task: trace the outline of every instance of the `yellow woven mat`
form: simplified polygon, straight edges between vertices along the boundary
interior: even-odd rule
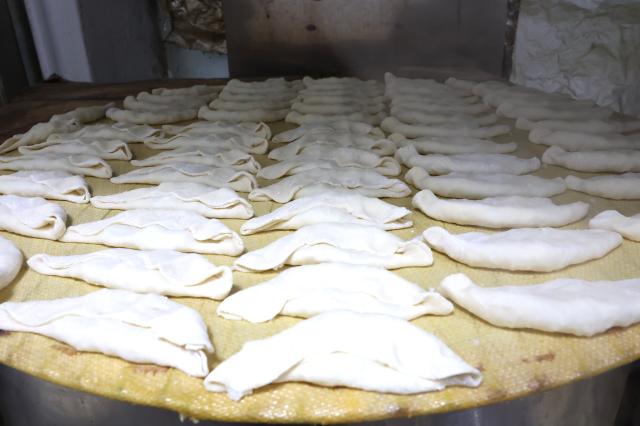
[[[0,337],[0,362],[46,380],[79,390],[126,401],[171,409],[195,418],[234,422],[295,422],[328,423],[366,421],[398,416],[414,416],[474,407],[519,397],[594,375],[640,358],[640,325],[623,329],[615,329],[592,338],[582,338],[531,331],[516,331],[494,327],[456,307],[454,314],[446,317],[426,316],[413,322],[439,337],[464,359],[484,372],[484,381],[478,389],[454,387],[443,391],[410,396],[384,394],[341,388],[332,389],[301,383],[291,383],[268,386],[237,402],[230,401],[226,395],[206,392],[201,379],[192,378],[177,370],[155,366],[134,364],[99,354],[77,352],[68,346],[45,337],[27,333],[3,333]],[[464,272],[478,283],[490,286],[511,283],[536,283],[563,277],[610,280],[640,277],[640,244],[626,240],[622,245],[604,258],[552,273],[513,273],[471,268],[455,262],[438,253],[434,253],[434,266],[426,268],[409,268],[395,271],[400,275],[424,287],[435,287],[449,273]],[[301,320],[281,317],[262,325],[222,319],[214,315],[218,303],[202,299],[174,298],[178,302],[197,309],[206,321],[216,352],[209,360],[212,368],[239,350],[244,342],[273,335]],[[25,265],[15,282],[0,292],[0,301],[23,301],[81,295],[99,289],[78,280],[42,276],[30,271]],[[2,232],[22,249],[26,257],[42,252],[56,255],[85,253],[105,248],[97,245],[63,243],[24,237]],[[581,199],[589,201],[592,206],[589,217],[605,209],[614,208],[628,215],[640,212],[640,202],[614,202],[569,191],[554,198],[558,203]],[[117,213],[60,201],[67,211],[72,225],[95,220]],[[422,213],[414,212],[414,228],[394,232],[404,238],[414,237],[429,226],[442,225],[455,232],[469,231],[473,228],[446,224],[426,218]],[[543,148],[526,142],[526,132],[515,132],[497,139],[503,141],[517,140],[520,144],[518,156],[541,155]],[[134,185],[113,185],[107,180],[88,178],[94,195],[110,194],[138,187]],[[259,248],[282,236],[286,232],[271,232],[243,237],[248,250]],[[242,288],[272,278],[274,273],[249,274],[235,272],[235,288]],[[279,207],[273,202],[254,203],[258,216]],[[568,174],[566,170],[545,166],[538,174],[549,177]],[[132,149],[139,159],[152,154],[140,144],[134,144]],[[128,162],[112,163],[116,175],[132,168]],[[210,260],[218,264],[230,265],[234,258],[210,255]],[[223,220],[237,232],[242,220]],[[410,207],[410,198],[389,202]],[[281,122],[271,128],[276,132],[285,128]],[[570,227],[586,227],[587,219]],[[264,156],[259,156],[260,163],[270,163]]]

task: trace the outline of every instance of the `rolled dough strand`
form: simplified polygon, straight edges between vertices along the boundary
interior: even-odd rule
[[[427,113],[403,108],[393,107],[391,109],[391,115],[408,124],[427,124],[425,125],[444,123],[463,123],[470,126],[472,125],[483,126],[497,123],[498,117],[494,114],[489,114],[481,116],[474,116],[466,114],[447,114]]]
[[[117,108],[109,108],[106,113],[107,117],[115,121],[137,124],[161,124],[178,122],[196,119],[198,109],[174,110],[148,111],[138,111],[124,110]]]
[[[167,96],[180,95],[196,95],[213,94],[217,94],[223,89],[224,85],[194,85],[189,87],[177,88],[158,88],[152,89],[151,93],[155,95]]]
[[[211,110],[207,106],[203,106],[198,110],[197,117],[206,120],[211,121],[254,122],[273,122],[283,120],[287,115],[289,109],[274,110],[260,109],[241,111]]]
[[[285,121],[288,122],[300,125],[305,124],[312,124],[329,123],[344,120],[362,122],[374,125],[378,125],[386,115],[382,112],[375,114],[370,114],[358,112],[349,114],[323,115],[317,114],[302,114],[296,111],[290,111],[286,116]]]
[[[224,91],[219,94],[218,99],[229,101],[240,102],[271,101],[288,101],[293,99],[297,96],[297,92],[293,91],[275,92],[269,93],[268,95],[251,93],[237,93],[229,91]]]
[[[138,100],[132,96],[127,96],[123,101],[123,107],[127,110],[145,112],[155,112],[176,111],[186,109],[197,109],[204,103],[175,103],[171,104],[151,103]]]
[[[309,105],[316,105],[351,104],[355,103],[368,106],[376,105],[384,102],[384,96],[371,97],[360,95],[339,96],[323,95],[298,95],[295,102],[302,102]]]
[[[426,113],[438,113],[442,114],[449,113],[468,114],[472,115],[482,113],[491,110],[490,107],[482,103],[458,105],[450,105],[442,103],[435,103],[427,101],[414,101],[392,100],[391,105],[391,109],[397,108],[408,109]]]
[[[157,104],[169,106],[173,106],[173,104],[187,104],[200,106],[209,102],[217,96],[216,94],[196,95],[154,95],[147,92],[139,92],[135,98],[140,102]]]
[[[553,165],[561,166],[576,171],[596,173],[601,172],[623,173],[626,172],[640,172],[640,150],[620,150],[590,151],[568,152],[557,146],[552,146],[545,151],[542,157],[543,163]]]
[[[444,138],[430,137],[426,137],[410,140],[399,134],[391,134],[388,139],[402,146],[412,145],[420,154],[427,154],[431,153],[440,154],[486,153],[495,153],[499,154],[512,152],[517,149],[517,143],[498,143],[488,140],[476,138],[456,137]]]
[[[504,134],[508,134],[511,130],[510,125],[498,124],[492,126],[471,128],[465,126],[460,123],[457,123],[450,127],[440,126],[412,125],[401,122],[393,117],[387,117],[382,122],[380,127],[388,133],[399,133],[409,138],[414,138],[424,136],[441,136],[445,137],[460,136],[467,137],[488,138]]]
[[[565,179],[566,184],[569,189],[608,199],[623,200],[636,200],[640,199],[640,173],[625,173],[618,175],[606,175],[583,179],[576,176],[569,175]]]
[[[578,120],[601,119],[609,117],[614,112],[606,108],[596,107],[588,109],[584,108],[580,109],[557,109],[540,106],[534,106],[528,107],[515,105],[505,102],[498,106],[497,113],[506,117],[515,119],[518,118],[525,118],[531,120],[557,119],[570,120]]]
[[[308,104],[300,102],[296,102],[291,107],[291,109],[302,114],[316,114],[327,115],[348,114],[360,112],[371,114],[375,114],[384,110],[385,106],[381,103],[367,106],[354,103],[332,104],[334,105],[326,104],[322,104],[318,105],[314,104]]]
[[[516,122],[516,128],[527,130],[541,135],[551,131],[573,131],[585,133],[603,134],[610,133],[620,133],[635,132],[640,130],[640,120],[624,121],[587,120],[583,121],[552,120],[532,121],[524,119],[518,119]]]
[[[442,105],[447,105],[451,106],[456,105],[464,106],[472,104],[477,104],[480,98],[474,96],[461,98],[441,97],[439,96],[435,98],[433,97],[427,97],[423,95],[413,94],[394,95],[391,102],[411,102],[426,103]]]
[[[260,109],[275,110],[288,109],[291,105],[291,101],[287,100],[278,100],[274,101],[268,100],[244,101],[232,101],[220,99],[217,99],[209,103],[209,107],[216,110],[235,111],[243,111]]]
[[[468,91],[468,92],[473,94],[472,89],[479,83],[474,81],[461,79],[457,79],[453,77],[450,77],[445,80],[444,84],[456,88]]]
[[[640,149],[640,137],[634,138],[617,134],[600,134],[582,133],[575,131],[550,131],[547,133],[546,129],[535,129],[530,132],[529,137],[531,142],[544,145],[557,146],[567,151],[601,150],[620,149],[630,149],[635,150]],[[543,130],[537,133],[536,130]]]

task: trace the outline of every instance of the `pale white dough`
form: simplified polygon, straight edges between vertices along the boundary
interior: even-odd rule
[[[543,153],[542,159],[543,163],[561,166],[572,170],[586,172],[612,172],[616,173],[631,172],[640,172],[640,150],[617,150],[609,149],[605,151],[590,151],[568,152],[557,146],[552,146]]]
[[[234,268],[239,271],[248,272],[266,271],[280,268],[284,265],[303,265],[327,262],[340,262],[363,265],[376,266],[392,269],[407,267],[428,266],[432,265],[432,254],[426,244],[419,239],[405,241],[394,235],[375,226],[349,223],[323,223],[305,226],[259,249],[246,253],[234,262]]]
[[[44,253],[36,254],[27,260],[29,267],[40,274],[80,279],[89,283],[109,288],[126,290],[138,293],[153,293],[171,296],[186,297],[201,297],[220,300],[226,297],[232,288],[232,273],[230,267],[214,265],[198,254],[189,254],[168,250],[136,250],[119,248],[102,250],[86,254],[66,256],[52,256]]]
[[[446,254],[453,259],[471,266],[519,271],[528,271],[549,272],[562,269],[568,266],[603,257],[622,243],[622,237],[617,233],[601,230],[563,230],[552,228],[524,228],[492,233],[471,232],[460,234],[451,234],[442,227],[431,227],[424,231],[423,236],[431,247]]]
[[[564,120],[584,120],[603,119],[612,115],[613,110],[605,108],[596,107],[586,108],[568,108],[564,105],[551,106],[541,105],[528,105],[507,101],[500,103],[497,109],[497,113],[506,117],[515,119],[518,118],[524,118],[530,120],[545,120],[549,119]]]
[[[82,176],[73,175],[63,171],[43,171],[36,170],[32,171],[21,171],[5,175],[0,175],[0,193],[5,194],[11,194],[30,197],[42,197],[48,199],[60,200],[78,203],[88,203],[90,196],[89,188],[85,180]]]
[[[582,202],[577,202],[561,205],[554,204],[551,199],[542,197],[506,196],[485,198],[481,200],[457,199],[445,199],[437,198],[430,190],[422,190],[415,195],[412,200],[412,205],[429,217],[442,221],[456,224],[480,226],[494,228],[560,227],[577,221],[585,217],[589,209],[589,204]]]
[[[566,184],[569,189],[609,199],[628,200],[640,199],[640,173],[625,173],[617,175],[605,175],[588,178],[580,178],[576,176],[569,175],[565,179]]]
[[[363,313],[377,313],[411,320],[427,314],[448,315],[453,311],[452,304],[435,291],[426,291],[420,287],[382,268],[338,263],[321,263],[323,264],[300,266],[285,270],[272,279],[240,291],[225,299],[217,308],[218,315],[231,320],[243,320],[255,323],[268,321],[280,315],[308,318],[328,311],[345,310]]]
[[[555,333],[565,333],[580,336],[592,336],[614,327],[625,327],[640,321],[640,306],[636,302],[640,296],[640,279],[633,279],[617,281],[589,281],[577,279],[559,279],[533,285],[506,285],[494,287],[480,287],[463,274],[454,274],[445,278],[439,288],[440,292],[473,314],[498,327],[535,329]]]
[[[217,121],[219,122],[197,121],[186,125],[163,125],[161,128],[164,133],[171,135],[185,134],[192,135],[210,135],[220,133],[232,134],[242,136],[249,136],[258,137],[262,139],[269,139],[271,136],[271,131],[268,125],[261,122],[257,123],[251,122],[236,123]]]
[[[208,219],[192,211],[180,210],[139,209],[125,211],[109,218],[77,225],[70,226],[60,240],[66,242],[101,244],[109,246],[149,250],[174,250],[178,251],[236,256],[244,252],[244,245],[238,234],[232,231],[217,219]]]
[[[242,150],[221,148],[214,146],[207,146],[203,145],[194,147],[186,146],[170,150],[165,150],[155,155],[146,158],[142,160],[132,160],[131,164],[136,167],[153,166],[176,162],[197,163],[210,166],[221,167],[227,167],[252,173],[256,173],[261,167],[252,155]]]
[[[291,109],[302,114],[338,115],[342,113],[346,115],[359,112],[363,113],[374,114],[384,111],[385,107],[383,103],[381,102],[373,104],[353,103],[316,104],[311,104],[299,101],[292,104]]]
[[[537,157],[533,157],[525,159],[510,155],[500,154],[488,154],[480,153],[445,155],[440,154],[420,155],[414,147],[409,145],[398,149],[394,157],[408,167],[419,167],[431,174],[446,174],[454,172],[471,173],[500,173],[520,175],[535,171],[540,168],[541,163]]]
[[[519,117],[516,121],[516,128],[540,132],[545,131],[549,132],[554,131],[564,131],[588,133],[592,134],[607,133],[619,133],[630,132],[640,130],[640,120],[628,121],[613,121],[593,120],[581,121],[551,120],[531,121]]]
[[[269,213],[247,221],[241,226],[240,233],[246,235],[273,230],[282,230],[297,229],[307,225],[330,222],[363,224],[374,225],[386,230],[400,229],[412,226],[412,221],[407,217],[412,213],[408,209],[390,204],[376,198],[367,197],[354,193],[335,191],[330,191],[325,193],[301,198],[291,201],[279,208]]]
[[[83,296],[58,299],[20,302],[7,302],[0,304],[0,329],[40,334],[65,343],[80,351],[103,353],[136,363],[153,364],[177,368],[194,377],[204,377],[208,372],[208,364],[205,352],[213,352],[213,347],[209,339],[206,326],[200,314],[195,310],[174,302],[163,296],[152,294],[139,294],[122,290],[101,289]]]
[[[401,99],[393,99],[391,103],[392,108],[396,107],[399,108],[433,114],[463,114],[468,115],[479,114],[491,110],[491,107],[482,103],[476,103],[472,104],[456,102],[450,104],[448,100],[439,101],[440,99],[432,101],[431,98],[428,103],[423,100],[419,100]]]
[[[22,267],[23,260],[23,256],[20,250],[12,241],[0,236],[0,289],[4,288],[12,282]]]
[[[0,156],[0,170],[9,170],[18,171],[25,170],[30,171],[34,170],[63,171],[79,175],[91,176],[101,178],[110,178],[113,172],[110,165],[105,161],[99,157],[87,155],[66,155],[42,154],[41,155],[19,156]]]
[[[421,111],[396,106],[391,108],[391,114],[400,121],[408,124],[431,125],[459,123],[465,126],[473,126],[480,127],[497,123],[498,117],[494,114],[489,114],[481,116],[477,116],[473,115],[456,113],[441,113],[433,112],[429,113]]]
[[[50,141],[72,141],[76,140],[88,143],[98,140],[118,140],[123,142],[132,143],[141,142],[161,132],[152,126],[120,122],[121,123],[103,124],[96,124],[86,125],[77,130],[70,133],[53,133],[45,140]]]
[[[541,134],[531,131],[529,135],[530,142],[548,145],[557,146],[567,151],[600,150],[623,149],[640,149],[640,138],[633,138],[621,135],[613,134],[596,134],[584,133],[573,131],[551,131]]]
[[[332,170],[320,169],[299,173],[285,178],[269,186],[255,189],[251,191],[248,198],[252,201],[274,201],[280,203],[285,203],[293,199],[302,196],[301,192],[308,187],[321,185],[335,189],[351,189],[365,196],[385,198],[402,198],[410,195],[411,190],[405,183],[399,180],[386,177],[372,170],[353,168],[341,168]]]
[[[159,113],[187,110],[192,110],[197,109],[208,102],[208,98],[201,99],[197,98],[187,99],[189,98],[170,96],[157,96],[161,99],[170,98],[173,100],[169,103],[163,103],[155,101],[142,100],[133,96],[126,96],[123,101],[123,105],[125,111]]]
[[[288,108],[278,110],[260,109],[245,110],[239,111],[212,110],[207,106],[203,106],[198,110],[197,115],[198,118],[210,121],[221,121],[244,122],[273,122],[282,120],[286,117],[289,110]]]
[[[323,124],[343,120],[362,122],[374,125],[379,125],[386,116],[387,115],[383,112],[372,114],[364,112],[357,112],[346,114],[325,115],[317,114],[302,114],[296,111],[292,111],[287,114],[284,121],[300,125],[305,124]]]
[[[165,209],[188,210],[193,211],[205,217],[216,218],[226,218],[247,219],[253,217],[254,211],[252,206],[231,189],[227,188],[217,188],[198,183],[178,182],[165,182],[153,187],[133,189],[129,191],[103,196],[95,196],[91,198],[91,203],[95,208],[121,210],[146,209]]]
[[[83,140],[48,140],[37,144],[19,147],[18,150],[22,155],[41,155],[45,154],[64,155],[78,155],[78,154],[95,156],[107,160],[130,160],[132,157],[132,153],[126,142],[118,140],[95,140],[91,141]]]
[[[236,101],[220,99],[216,99],[209,104],[209,107],[214,110],[233,111],[267,110],[279,110],[288,109],[291,105],[291,100],[263,100],[261,99],[253,101]]]
[[[147,140],[143,143],[149,148],[159,150],[197,148],[224,150],[235,149],[254,154],[263,154],[267,152],[268,146],[268,142],[265,138],[257,136],[238,135],[231,133],[213,133],[206,135],[191,135],[185,134],[181,135],[177,135],[167,139],[163,138],[156,138],[151,140]]]
[[[308,382],[330,387],[343,386],[377,392],[401,394],[411,394],[441,390],[448,386],[461,386],[478,387],[482,380],[482,374],[466,363],[441,340],[405,320],[384,315],[355,313],[346,311],[332,311],[303,321],[271,337],[245,343],[241,350],[217,366],[205,379],[204,385],[207,390],[214,392],[226,392],[230,399],[239,400],[256,389],[271,383],[297,381]]]
[[[625,216],[615,210],[608,210],[600,213],[594,217],[589,222],[589,227],[595,229],[603,229],[616,232],[628,239],[635,241],[640,241],[640,214],[636,214],[632,216]]]
[[[59,205],[39,197],[25,197],[14,195],[0,195],[0,229],[26,236],[54,240],[58,240],[65,232],[67,215],[64,209]]]
[[[432,126],[426,125],[414,125],[403,123],[393,117],[387,117],[382,122],[380,127],[388,133],[399,133],[409,138],[414,138],[424,136],[440,136],[444,137],[457,136],[467,137],[488,138],[509,133],[511,129],[510,125],[500,124],[484,127],[473,127],[465,126],[460,123],[451,123],[447,125],[440,124]]]
[[[497,143],[489,140],[473,138],[457,137],[445,138],[429,137],[425,137],[414,139],[407,139],[403,136],[399,134],[391,134],[389,139],[401,146],[413,146],[419,154],[456,154],[479,153],[498,154],[509,153],[515,151],[517,147],[516,143]]]
[[[320,145],[325,145],[327,150],[334,149],[337,147],[354,148],[368,151],[372,154],[379,156],[385,156],[394,154],[397,148],[395,143],[387,139],[376,139],[360,135],[354,135],[342,133],[334,133],[324,136],[311,133],[300,138],[295,141],[271,150],[268,156],[271,159],[281,160],[279,161],[290,159],[298,155],[308,148],[315,147],[311,149],[323,149],[321,148],[315,148]]]
[[[273,137],[273,141],[277,143],[292,142],[310,133],[317,133],[325,135],[332,133],[345,133],[359,135],[377,134],[379,136],[385,136],[379,130],[370,124],[366,123],[342,119],[329,123],[303,124],[296,128],[278,133]]]
[[[186,87],[176,88],[156,88],[151,91],[152,94],[157,95],[165,96],[178,95],[200,95],[212,93],[212,94],[216,94],[220,92],[224,86],[218,85],[206,85],[195,85]]]
[[[409,170],[405,176],[405,180],[419,189],[428,189],[438,195],[453,198],[461,198],[478,199],[499,196],[516,196],[549,197],[560,194],[566,190],[567,186],[562,178],[547,179],[532,175],[515,175],[500,173],[461,173],[457,172],[436,176],[431,176],[423,168],[415,167]]]
[[[106,116],[114,121],[137,124],[160,124],[178,122],[197,119],[198,109],[163,109],[159,111],[139,111],[125,110],[117,108],[109,108],[106,112]]]
[[[196,163],[174,162],[154,166],[146,167],[136,169],[122,175],[111,178],[111,182],[116,184],[131,183],[159,184],[166,182],[177,182],[200,183],[216,187],[227,187],[242,192],[249,192],[256,188],[257,184],[254,176],[249,173],[244,171],[240,171],[230,168],[219,168]]]

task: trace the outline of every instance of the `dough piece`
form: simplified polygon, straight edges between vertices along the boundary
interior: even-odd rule
[[[459,123],[465,126],[473,126],[477,127],[495,124],[499,118],[494,114],[489,114],[482,116],[478,116],[456,113],[445,113],[441,114],[435,113],[431,113],[398,107],[391,107],[391,114],[402,122],[409,124],[426,125],[431,125]]]
[[[292,101],[296,96],[296,92],[292,91],[273,91],[266,93],[240,93],[235,91],[223,90],[217,98],[225,101],[240,102],[273,101],[271,102],[286,101]]]
[[[208,336],[206,325],[197,311],[172,301],[163,296],[151,294],[143,295],[121,290],[102,289],[80,297],[20,302],[7,302],[0,304],[0,329],[40,334],[68,344],[79,351],[96,352],[121,358],[134,363],[148,363],[176,368],[191,376],[204,377],[209,370],[205,351],[214,352]]]
[[[330,145],[334,147],[347,147],[365,150],[379,156],[384,156],[393,155],[397,148],[395,143],[387,139],[378,139],[360,135],[353,135],[346,133],[334,133],[324,136],[313,134],[308,134],[295,141],[283,146],[273,149],[269,153],[269,158],[279,160],[283,160],[290,159],[298,155],[307,147],[321,145]]]
[[[622,239],[618,233],[600,230],[562,230],[551,228],[522,228],[488,234],[486,233],[473,232],[455,235],[440,227],[431,227],[424,231],[423,235],[428,244],[433,248],[446,254],[453,259],[471,266],[478,267],[502,269],[514,271],[526,271],[549,272],[562,269],[568,266],[603,257],[622,243]]]
[[[45,239],[58,240],[66,230],[66,223],[67,215],[64,209],[58,205],[38,197],[24,197],[13,195],[2,195],[0,198],[0,229],[26,236]]]
[[[256,173],[261,167],[252,155],[244,151],[236,149],[227,149],[204,145],[192,147],[188,146],[171,150],[166,150],[142,160],[135,160],[131,161],[132,165],[137,167],[152,166],[178,162],[195,163],[211,166],[220,167],[227,167],[252,173]]]
[[[258,109],[238,111],[212,110],[207,106],[203,106],[198,110],[197,117],[200,119],[211,121],[223,121],[242,122],[246,121],[255,122],[273,122],[282,120],[286,117],[289,110],[288,108],[278,110]]]
[[[423,104],[427,103],[432,105],[445,106],[451,108],[465,107],[471,105],[476,105],[479,100],[478,96],[457,97],[445,96],[441,94],[433,94],[429,96],[426,96],[422,94],[411,94],[403,93],[401,94],[397,94],[392,97],[392,104],[409,103],[414,104],[419,103]],[[492,108],[488,108],[484,110],[489,110]]]
[[[105,196],[95,196],[91,198],[91,203],[95,208],[121,210],[146,209],[164,209],[187,210],[193,211],[203,216],[211,218],[226,218],[247,219],[253,217],[254,211],[252,205],[228,188],[216,188],[198,183],[176,182],[166,182],[153,187],[141,188]]]
[[[295,198],[301,197],[305,188],[318,185],[322,185],[327,188],[340,189],[351,189],[364,196],[380,198],[401,198],[409,196],[411,191],[405,183],[397,179],[388,178],[372,170],[353,168],[343,168],[330,170],[320,169],[303,172],[285,178],[267,187],[257,188],[250,193],[248,198],[252,201],[274,201],[280,203],[285,203]]]
[[[217,168],[201,164],[180,162],[174,162],[155,166],[139,168],[124,174],[112,178],[111,182],[116,184],[129,183],[156,184],[167,182],[177,182],[200,183],[219,188],[226,187],[242,192],[250,192],[256,188],[257,184],[254,176],[249,173],[244,171],[240,171],[230,168]]]
[[[324,115],[318,114],[302,114],[296,111],[291,111],[286,116],[284,121],[300,125],[305,124],[324,124],[344,120],[367,123],[373,125],[379,125],[386,116],[384,112],[373,114],[358,112],[347,114]]]
[[[32,256],[27,262],[30,268],[41,274],[79,279],[89,283],[109,288],[133,291],[137,293],[151,293],[182,297],[201,297],[220,300],[226,297],[232,288],[232,275],[230,267],[214,265],[198,254],[187,254],[169,250],[154,250],[106,249],[87,254],[66,256],[53,256],[43,253]]]
[[[256,389],[271,383],[298,381],[307,382],[330,387],[343,386],[377,392],[401,394],[411,394],[441,390],[448,386],[461,386],[478,387],[482,380],[482,374],[466,363],[439,339],[405,320],[384,315],[355,313],[346,311],[335,311],[324,313],[299,323],[271,337],[245,343],[240,351],[221,363],[206,377],[204,384],[206,389],[213,392],[225,392],[233,400],[239,400]]]
[[[538,132],[567,131],[594,134],[620,133],[631,132],[640,130],[640,120],[626,121],[625,122],[617,121],[590,120],[586,121],[547,120],[537,121],[530,121],[526,119],[520,118],[516,120],[516,128]]]
[[[160,113],[185,110],[192,110],[197,109],[201,106],[206,104],[209,100],[189,99],[179,98],[171,103],[162,103],[141,101],[132,96],[127,96],[123,101],[123,106],[126,111],[140,112],[145,113],[145,112]],[[161,95],[160,98],[164,98]]]
[[[594,134],[564,131],[547,131],[543,128],[543,132],[537,132],[533,129],[528,136],[531,142],[547,145],[558,146],[566,151],[600,150],[621,149],[640,149],[640,138],[635,139],[621,135],[609,134]]]
[[[543,153],[542,159],[543,163],[561,166],[572,170],[586,172],[612,172],[616,173],[631,172],[640,172],[640,150],[620,150],[590,151],[568,152],[557,146],[552,146]]]
[[[23,259],[22,253],[13,242],[3,237],[0,237],[0,289],[4,288],[12,282],[22,267]]]
[[[231,134],[239,136],[243,136],[258,137],[262,139],[267,139],[271,138],[271,131],[268,125],[262,122],[258,123],[247,122],[239,123],[219,122],[198,121],[185,125],[163,125],[161,128],[164,133],[171,135],[198,135],[203,136],[222,133]]]
[[[285,270],[272,279],[238,292],[227,298],[218,306],[217,315],[232,320],[243,320],[255,323],[266,322],[280,315],[308,318],[329,311],[344,310],[362,313],[381,314],[411,320],[427,314],[448,315],[453,311],[453,305],[438,293],[424,290],[418,286],[382,268],[336,263],[321,263],[323,264],[300,266]]]
[[[322,223],[302,227],[293,233],[285,236],[260,249],[249,252],[237,259],[234,263],[235,270],[246,272],[255,272],[279,269],[284,265],[304,265],[328,262],[336,262],[383,267],[387,269],[421,266],[430,266],[432,262],[432,254],[428,247],[419,239],[405,241],[375,226],[349,223]]]
[[[461,79],[457,79],[453,77],[450,77],[445,80],[444,84],[472,93],[473,87],[479,83],[474,81]]]
[[[628,302],[637,300],[640,295],[640,280],[636,279],[616,281],[588,281],[576,279],[559,279],[535,285],[509,285],[487,288],[478,286],[463,274],[455,274],[445,278],[440,286],[439,291],[473,314],[498,327],[535,329],[555,333],[565,333],[580,336],[592,336],[614,327],[625,327],[640,321],[640,310],[637,304]]]
[[[38,123],[32,127],[29,131],[24,134],[18,134],[4,141],[0,146],[0,153],[5,153],[16,149],[20,146],[30,145],[41,142],[47,139],[51,134],[59,132],[70,132],[75,131],[79,128],[81,123],[85,123],[95,121],[104,117],[106,109],[112,106],[112,104],[98,106],[80,107],[66,113],[53,115],[48,122]]]
[[[178,88],[158,88],[152,89],[151,93],[155,95],[167,96],[178,95],[194,95],[215,94],[219,93],[223,89],[224,85],[206,85],[195,85],[186,87]]]
[[[468,154],[446,155],[435,154],[427,155],[420,155],[413,146],[405,146],[396,151],[395,158],[404,164],[408,167],[419,167],[431,174],[445,174],[454,172],[475,173],[502,173],[518,175],[526,174],[534,171],[540,168],[540,160],[536,157],[524,159],[509,155],[499,154],[486,154],[476,153]]]
[[[35,170],[33,171],[20,171],[12,174],[4,175],[0,175],[0,193],[17,195],[29,197],[41,197],[49,199],[60,200],[78,203],[88,203],[90,196],[89,188],[83,177],[74,175],[61,171],[43,171]]]
[[[175,106],[180,105],[184,107],[198,107],[206,104],[216,97],[216,93],[207,93],[199,95],[195,94],[185,95],[175,95],[177,94],[169,95],[168,94],[162,95],[152,94],[143,91],[137,94],[135,98],[136,100],[147,104],[151,104],[167,106]]]
[[[347,133],[353,135],[364,135],[375,134],[379,136],[385,135],[371,124],[343,119],[328,123],[304,124],[296,128],[278,133],[273,137],[273,141],[277,143],[292,142],[308,134],[315,133],[325,136],[332,133]]]
[[[542,105],[525,105],[506,101],[500,103],[497,109],[497,113],[506,117],[514,119],[519,118],[524,118],[530,120],[545,120],[549,119],[564,120],[575,120],[579,121],[583,120],[604,119],[610,117],[614,111],[610,109],[598,107],[586,108],[561,108],[559,104],[555,108]]]
[[[451,198],[479,199],[498,196],[513,196],[550,197],[564,192],[567,187],[563,179],[559,177],[557,178],[547,179],[532,175],[515,175],[500,173],[460,173],[456,172],[438,176],[431,176],[423,169],[415,166],[406,173],[405,180],[419,189],[427,189],[438,195]]]
[[[291,100],[263,100],[261,99],[253,101],[234,101],[230,100],[216,99],[209,104],[209,107],[214,110],[233,111],[265,110],[281,110],[290,108],[291,104]]]
[[[71,133],[53,133],[45,140],[53,142],[80,141],[86,143],[94,142],[96,140],[116,140],[129,143],[141,142],[159,133],[159,130],[151,126],[120,122],[111,124],[97,124],[87,125]]]
[[[113,120],[113,121],[137,124],[158,124],[179,122],[183,121],[192,120],[197,119],[198,109],[166,109],[158,111],[137,111],[125,110],[117,108],[109,108],[106,113],[107,117]]]
[[[75,174],[103,178],[110,178],[113,172],[109,164],[99,157],[87,155],[65,155],[43,154],[42,155],[24,156],[0,156],[0,170],[9,170],[18,171],[25,170],[29,171],[36,170],[63,171]]]
[[[393,134],[388,137],[401,146],[413,146],[418,153],[423,154],[427,154],[431,153],[438,154],[463,154],[476,153],[499,154],[514,152],[517,148],[516,143],[498,143],[488,140],[473,138],[456,137],[446,138],[425,137],[416,139],[407,139],[403,136],[399,134]]]
[[[70,140],[66,141],[54,140],[50,141],[48,140],[37,144],[19,147],[18,150],[22,155],[40,155],[44,154],[63,155],[89,155],[101,158],[107,160],[131,160],[132,154],[126,142],[118,140],[95,140],[90,142],[81,140]]]
[[[613,210],[608,210],[600,213],[594,217],[589,222],[589,227],[593,229],[602,229],[617,232],[625,238],[635,241],[640,241],[640,213],[629,217],[623,215],[617,211]]]
[[[92,222],[71,226],[60,240],[66,242],[101,244],[114,247],[120,247],[147,250],[177,250],[177,251],[236,256],[244,252],[244,245],[238,234],[232,231],[217,219],[208,219],[192,211],[178,210],[164,210],[138,209],[123,212],[109,218]]]
[[[446,125],[429,126],[425,125],[414,125],[403,123],[398,120],[394,117],[387,117],[382,122],[380,127],[388,133],[399,133],[409,138],[414,138],[424,136],[434,136],[449,137],[458,136],[465,137],[488,138],[509,133],[511,129],[510,125],[500,124],[484,127],[466,127],[458,123]]]
[[[385,107],[382,102],[368,105],[360,103],[346,103],[324,104],[309,104],[302,102],[295,102],[291,107],[292,110],[304,114],[336,115],[358,113],[376,114],[384,111]]]
[[[248,235],[260,232],[275,230],[295,230],[307,225],[330,222],[374,225],[386,230],[400,229],[412,226],[413,222],[406,217],[412,213],[408,209],[390,204],[376,198],[370,198],[357,194],[345,192],[335,191],[302,198],[289,202],[281,207],[265,215],[254,218],[244,223],[240,230],[241,234]]]
[[[264,137],[237,135],[229,133],[212,133],[214,134],[197,136],[193,135],[177,135],[168,139],[158,139],[148,140],[144,142],[145,146],[152,149],[160,150],[184,148],[205,148],[222,150],[237,149],[253,154],[263,154],[267,152],[268,148],[268,142]]]
[[[482,103],[477,103],[469,104],[465,102],[461,103],[455,101],[452,105],[447,99],[447,103],[436,103],[429,100],[429,102],[403,99],[396,100],[394,99],[391,103],[391,108],[401,108],[405,110],[412,110],[418,112],[433,114],[479,114],[491,110],[491,107]]]
[[[441,221],[463,225],[470,225],[494,228],[558,227],[575,222],[585,217],[589,209],[589,204],[582,202],[577,202],[561,205],[555,205],[550,198],[517,196],[495,197],[487,198],[480,200],[456,199],[439,199],[430,190],[424,190],[419,192],[413,197],[412,204],[427,216]]]
[[[620,200],[631,200],[640,199],[640,173],[625,173],[618,175],[609,175],[597,176],[589,178],[580,178],[576,176],[569,175],[565,179],[566,184],[569,189],[604,198]]]

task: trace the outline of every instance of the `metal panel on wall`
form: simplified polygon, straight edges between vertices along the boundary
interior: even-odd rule
[[[287,75],[351,75],[380,78],[385,70],[412,76],[432,74],[435,68],[476,70],[500,77],[502,70],[507,14],[507,0],[492,1],[486,0],[278,0],[224,0],[224,9],[228,46],[230,75],[236,77]]]

